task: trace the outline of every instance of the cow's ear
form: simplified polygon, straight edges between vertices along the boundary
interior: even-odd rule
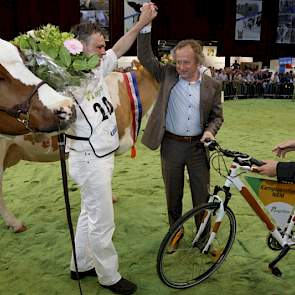
[[[134,59],[132,62],[133,68],[136,68],[134,69],[139,70],[141,66],[140,62],[138,60]]]

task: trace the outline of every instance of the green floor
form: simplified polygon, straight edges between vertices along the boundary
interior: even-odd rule
[[[283,273],[283,278],[276,278],[267,270],[267,266],[277,253],[270,251],[266,245],[266,233],[264,226],[239,195],[235,194],[230,206],[236,214],[238,230],[237,237],[232,250],[224,264],[215,275],[202,284],[188,290],[176,290],[166,287],[159,279],[156,272],[156,257],[160,242],[167,229],[167,220],[164,194],[160,168],[159,151],[154,152],[137,143],[137,159],[131,159],[129,153],[117,157],[113,185],[113,190],[120,200],[115,206],[115,212],[117,228],[114,237],[114,242],[120,257],[120,273],[138,284],[137,295],[176,294],[192,295],[213,294],[265,294],[276,295],[295,294],[294,275],[295,256],[292,252],[279,264]],[[47,164],[23,162],[7,171],[4,178],[4,189],[7,205],[16,215],[26,223],[28,230],[20,235],[7,230],[1,219],[0,223],[0,295],[68,295],[79,294],[77,283],[69,279],[69,264],[71,247],[65,214],[59,163],[51,163]],[[225,121],[217,139],[224,147],[241,151],[261,159],[272,158],[271,147],[287,138],[295,138],[295,103],[289,100],[248,99],[226,101],[224,107]],[[88,278],[82,281],[83,295],[112,294],[108,291],[100,288],[95,278]],[[71,181],[70,188],[73,220],[76,222],[80,204],[79,191]],[[191,206],[188,187],[186,183],[185,194],[185,211]],[[221,183],[221,178],[212,173],[212,183]],[[289,155],[286,159],[295,160],[295,153]]]

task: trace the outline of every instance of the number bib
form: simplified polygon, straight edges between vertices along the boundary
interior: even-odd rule
[[[71,126],[71,130],[70,134],[79,137],[88,138],[88,141],[82,140],[70,140],[68,146],[73,149],[79,151],[90,150],[91,148],[97,157],[102,157],[115,151],[119,146],[119,142],[117,126],[114,108],[110,100],[110,97],[107,88],[101,75],[100,77],[97,76],[89,82],[88,82],[86,86],[72,88],[71,91],[74,95],[77,101],[76,105],[77,117],[76,121]]]

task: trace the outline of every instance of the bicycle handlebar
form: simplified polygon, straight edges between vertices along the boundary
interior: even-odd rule
[[[251,167],[252,165],[261,166],[265,164],[263,161],[254,158],[246,154],[236,151],[235,151],[224,149],[214,140],[210,140],[212,141],[205,141],[204,145],[211,151],[217,151],[221,153],[225,156],[230,158],[234,158],[234,161],[238,163],[239,165],[244,166],[249,166]]]

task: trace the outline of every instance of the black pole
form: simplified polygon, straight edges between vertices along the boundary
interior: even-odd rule
[[[58,139],[60,155],[60,159],[61,169],[63,184],[64,197],[67,217],[68,225],[70,233],[72,248],[76,275],[78,279],[78,283],[80,292],[80,295],[82,295],[82,291],[79,276],[77,261],[75,246],[75,242],[73,226],[71,216],[70,199],[69,201],[68,185],[67,174],[65,156],[65,135],[66,134],[62,133],[58,135]]]

